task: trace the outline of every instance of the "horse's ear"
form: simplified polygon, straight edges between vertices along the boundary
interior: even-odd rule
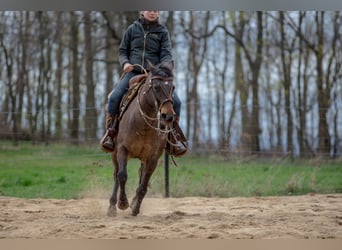
[[[150,62],[151,61],[147,59],[147,69],[152,72],[153,72],[155,68],[154,65]]]
[[[161,66],[166,68],[170,70],[172,72],[174,68],[174,61],[172,60],[170,61],[166,61],[161,63]]]

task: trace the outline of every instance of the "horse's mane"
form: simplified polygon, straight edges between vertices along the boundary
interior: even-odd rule
[[[153,67],[153,66],[150,68],[152,73],[154,76],[165,77],[165,78],[169,77],[173,77],[173,68],[172,63],[161,63],[158,65]]]

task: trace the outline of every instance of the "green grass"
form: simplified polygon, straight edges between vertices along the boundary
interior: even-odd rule
[[[342,165],[340,161],[300,160],[291,161],[287,160],[280,161],[269,159],[258,159],[244,163],[239,159],[227,161],[216,157],[195,157],[188,155],[184,157],[175,159],[179,167],[170,164],[170,197],[200,196],[211,197],[258,196],[283,195],[295,195],[311,193],[342,193]],[[47,146],[41,145],[33,145],[27,142],[21,143],[19,147],[14,147],[8,142],[0,141],[0,195],[31,198],[71,198],[94,197],[109,198],[113,185],[113,168],[109,154],[102,153],[97,145],[93,146],[75,146],[55,144]],[[152,177],[148,194],[150,196],[164,196],[164,177],[163,158],[162,156],[158,167]],[[137,187],[138,179],[138,171],[140,164],[137,159],[131,159],[128,165],[127,191],[130,198]]]
[[[311,193],[337,193],[342,192],[342,167],[340,163],[336,162],[327,162],[318,166],[314,163],[307,160],[287,161],[281,164],[267,160],[257,160],[247,163],[241,163],[237,161],[226,161],[203,158],[193,158],[189,157],[180,160],[178,169],[172,169],[170,184],[171,193],[176,197],[187,196],[216,196],[221,197],[244,196],[296,195]],[[160,189],[163,183],[159,183]],[[158,171],[163,171],[159,168]]]

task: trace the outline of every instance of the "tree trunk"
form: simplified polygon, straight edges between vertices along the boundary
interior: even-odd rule
[[[234,77],[237,90],[239,92],[241,120],[241,147],[242,145],[241,151],[245,151],[244,145],[251,145],[251,139],[250,132],[248,129],[249,119],[249,115],[247,103],[248,98],[249,82],[245,80],[244,75],[244,69],[242,61],[241,46],[237,41],[235,44],[235,53],[234,57],[235,61],[235,70]],[[235,15],[236,14],[232,14],[233,20],[234,33],[237,39],[238,40],[243,41],[244,32],[246,24],[244,20],[244,12],[238,12],[238,16],[237,21]]]
[[[57,12],[57,18],[55,38],[57,45],[56,57],[55,88],[55,108],[54,112],[55,116],[55,139],[60,140],[62,139],[62,130],[63,132],[62,123],[62,82],[63,68],[62,70],[63,64],[63,30],[64,28],[62,19],[63,15],[63,13],[61,12]]]
[[[12,127],[13,137],[13,145],[16,146],[19,144],[18,133],[17,122],[17,118],[15,114],[16,110],[16,97],[13,88],[12,84],[13,70],[13,65],[12,56],[8,51],[7,47],[4,43],[4,39],[3,34],[0,33],[0,47],[2,48],[4,55],[5,59],[6,71],[6,78],[8,90],[8,93],[11,105],[11,110],[10,108],[11,115],[11,119],[13,123]]]
[[[79,43],[78,38],[79,33],[78,24],[78,20],[77,16],[75,12],[71,12],[71,42],[72,64],[72,109],[71,134],[71,138],[74,144],[79,144],[79,128],[80,106],[80,85],[79,72],[79,68],[78,61],[79,63],[78,52],[78,47]]]
[[[324,156],[329,156],[331,148],[329,130],[327,118],[327,114],[329,109],[330,97],[330,87],[329,82],[324,81],[323,65],[324,41],[324,12],[317,12],[316,17],[317,35],[318,43],[315,52],[317,62],[316,63],[317,79],[316,79],[318,95],[319,122],[318,134],[319,142],[319,147],[318,152]]]
[[[93,140],[96,138],[97,128],[97,115],[95,101],[95,87],[93,77],[93,61],[94,57],[91,32],[92,34],[92,26],[90,12],[84,12],[84,27],[85,43],[86,77],[86,91],[87,89],[86,100],[85,129],[85,134],[86,140]]]
[[[286,42],[290,38],[285,34],[284,21],[284,12],[280,11],[279,13],[280,23],[280,34],[281,32],[280,41],[280,49],[282,65],[283,77],[283,82],[285,98],[285,108],[287,124],[287,145],[286,152],[290,154],[293,158],[294,155],[293,148],[293,141],[292,137],[293,131],[292,119],[291,110],[291,76],[292,56],[293,46],[287,45],[286,47]],[[288,53],[285,52],[288,51]]]
[[[259,103],[259,85],[258,81],[262,60],[263,36],[263,14],[260,10],[257,13],[257,41],[256,55],[255,60],[251,63],[252,78],[251,82],[252,88],[252,95],[253,93],[252,104],[251,127],[250,126],[251,131],[252,141],[251,149],[252,153],[260,153],[260,144],[259,137],[262,131],[261,130],[259,122],[259,114],[260,110]]]

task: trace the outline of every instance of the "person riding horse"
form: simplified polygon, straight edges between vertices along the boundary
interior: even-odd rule
[[[125,32],[119,47],[119,62],[123,69],[124,74],[110,95],[108,99],[106,119],[105,123],[106,131],[100,142],[101,149],[106,152],[113,152],[115,147],[115,139],[118,132],[118,127],[120,110],[120,106],[123,96],[127,93],[129,86],[129,82],[132,77],[142,74],[141,68],[133,65],[142,65],[146,69],[148,61],[155,65],[162,63],[173,62],[169,32],[166,27],[159,22],[159,11],[141,11],[141,15],[139,19],[135,21],[129,26]],[[181,102],[175,91],[173,94],[174,110],[176,114],[174,121],[175,135],[171,137],[172,142],[168,151],[172,156],[183,156],[187,151],[187,142],[180,128],[179,123],[181,107]]]
[[[140,207],[148,189],[149,181],[157,166],[160,158],[168,144],[172,144],[172,138],[174,135],[174,120],[175,116],[173,96],[174,91],[173,78],[173,66],[165,63],[155,66],[149,65],[150,71],[141,77],[146,80],[139,81],[132,85],[124,99],[120,115],[120,122],[116,139],[116,145],[111,155],[114,166],[114,185],[112,194],[109,200],[108,216],[116,216],[117,208],[124,210],[131,206],[131,213],[134,217],[140,213]],[[127,171],[128,161],[134,157],[140,160],[139,176],[138,187],[130,204],[128,201],[126,190],[126,184],[128,177]]]

